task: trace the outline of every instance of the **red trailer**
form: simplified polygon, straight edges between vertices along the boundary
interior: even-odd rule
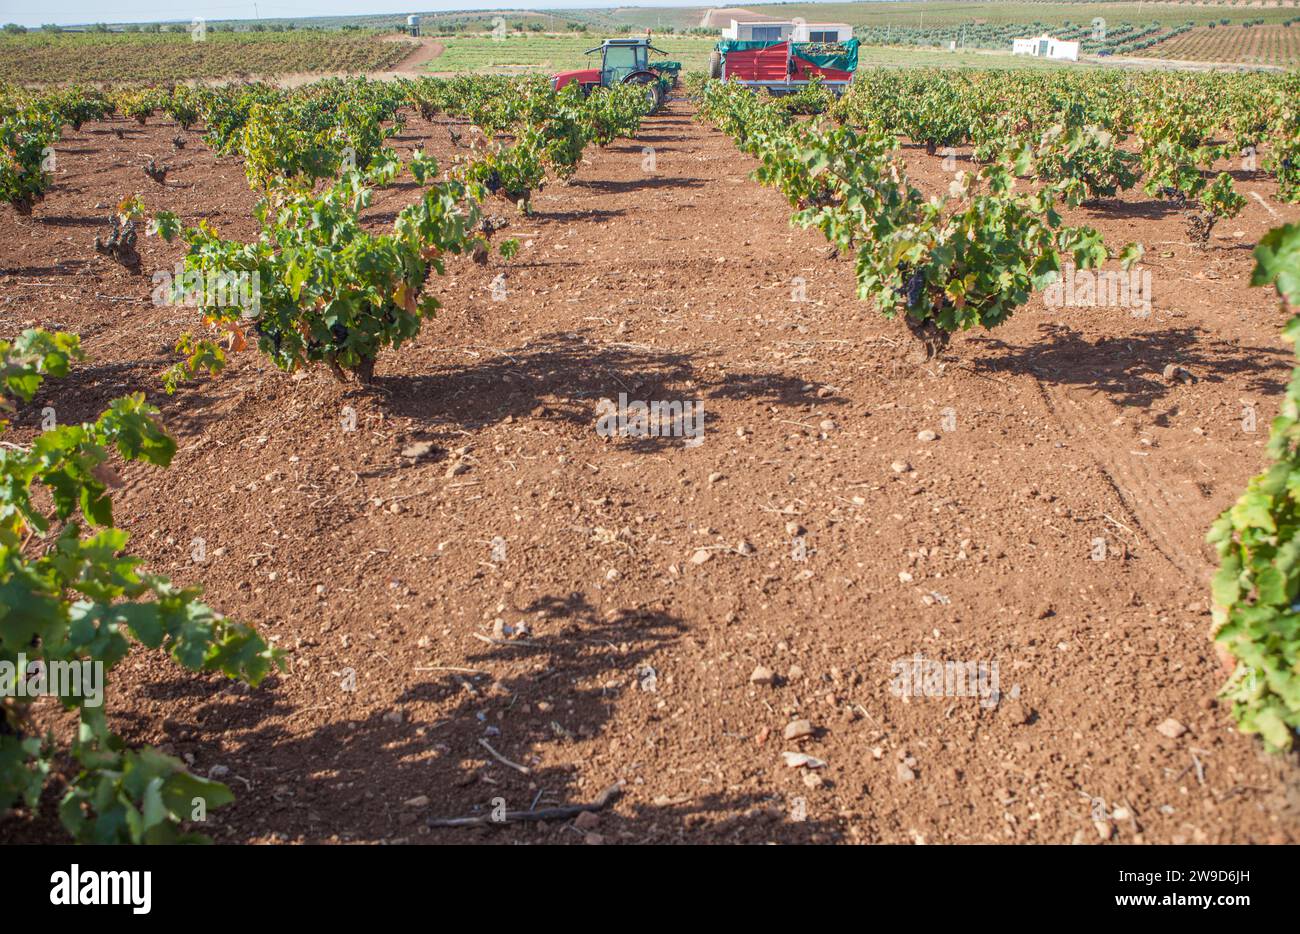
[[[724,40],[718,43],[712,55],[710,71],[715,78],[736,80],[748,86],[766,88],[774,94],[792,93],[807,85],[814,76],[819,77],[824,86],[839,94],[851,83],[857,65],[859,41],[855,39],[829,43],[795,42],[787,40],[775,42]]]

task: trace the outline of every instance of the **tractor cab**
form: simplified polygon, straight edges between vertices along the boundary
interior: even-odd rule
[[[678,62],[661,62],[650,64],[649,52],[665,53],[652,46],[648,36],[605,40],[599,47],[587,50],[586,55],[601,53],[601,67],[561,72],[550,77],[553,89],[558,90],[576,81],[585,95],[597,88],[607,88],[620,84],[643,85],[652,110],[662,105],[669,88],[675,85],[680,66]]]
[[[602,53],[601,78],[601,85],[605,87],[622,82],[633,73],[649,71],[649,52],[651,48],[648,39],[607,40],[597,49],[587,50],[589,55],[598,51]]]

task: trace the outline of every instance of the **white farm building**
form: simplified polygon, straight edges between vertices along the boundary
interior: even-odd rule
[[[1059,40],[1047,35],[1043,35],[1038,37],[1013,39],[1013,54],[1022,54],[1040,57],[1074,61],[1078,60],[1080,43],[1076,41]]]
[[[761,20],[730,20],[730,25],[721,29],[721,39],[726,40],[781,42],[786,41],[821,43],[843,42],[854,37],[852,25],[844,23],[811,23],[800,20],[778,20],[765,18]]]

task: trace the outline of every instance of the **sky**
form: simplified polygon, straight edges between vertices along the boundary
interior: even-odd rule
[[[0,0],[0,23],[12,22],[29,27],[49,23],[62,25],[107,22],[189,21],[194,18],[213,20],[371,14],[386,14],[483,9],[607,8],[632,5],[650,7],[709,6],[708,0],[640,0],[634,3],[621,3],[598,0],[516,0],[512,2],[494,2],[490,0],[464,0],[449,2],[434,0],[411,0],[412,5],[402,6],[402,0],[380,0],[376,2],[361,0],[172,0],[46,0],[40,3]],[[717,0],[717,5],[729,5],[722,0]]]

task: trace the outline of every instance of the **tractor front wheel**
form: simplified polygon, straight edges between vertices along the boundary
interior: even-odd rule
[[[658,76],[650,72],[634,72],[626,77],[622,83],[626,84],[641,85],[651,114],[658,110],[664,102],[664,93]]]

